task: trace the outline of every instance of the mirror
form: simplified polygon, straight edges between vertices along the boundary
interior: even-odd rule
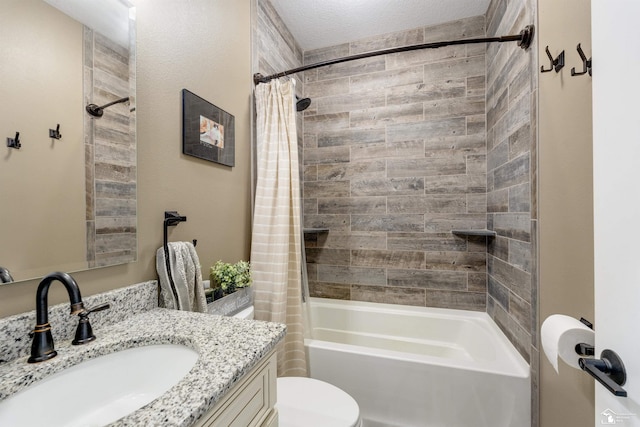
[[[39,277],[56,270],[71,272],[135,261],[137,252],[136,197],[135,70],[135,10],[127,0],[0,0],[2,11],[0,15],[0,137],[0,207],[0,282],[25,280]],[[85,108],[90,104],[104,108],[102,117],[91,116]]]

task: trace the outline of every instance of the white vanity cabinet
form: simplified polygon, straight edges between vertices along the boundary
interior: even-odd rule
[[[276,360],[276,354],[273,350],[255,367],[244,376],[216,405],[195,422],[194,427],[225,427],[229,426],[238,427],[277,427],[278,423],[277,411],[274,406],[276,402],[276,379],[277,375]]]

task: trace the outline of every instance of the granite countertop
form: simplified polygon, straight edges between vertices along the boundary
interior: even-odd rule
[[[0,401],[49,375],[86,360],[116,351],[145,345],[171,343],[184,345],[198,351],[199,357],[191,371],[177,384],[159,398],[116,422],[110,426],[139,426],[143,425],[190,426],[202,415],[216,404],[237,382],[247,372],[257,365],[262,358],[268,354],[285,335],[286,326],[282,324],[238,319],[213,315],[156,308],[136,315],[112,325],[93,329],[97,339],[88,344],[73,347],[68,341],[56,343],[57,356],[47,361],[35,364],[28,364],[26,355],[0,366]]]

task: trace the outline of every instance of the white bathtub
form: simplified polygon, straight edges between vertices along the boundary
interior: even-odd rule
[[[357,400],[366,427],[411,427],[525,427],[530,425],[530,378],[528,365],[486,313],[311,298],[312,339],[305,339],[311,377],[329,382],[343,389]]]

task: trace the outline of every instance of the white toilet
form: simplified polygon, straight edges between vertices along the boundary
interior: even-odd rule
[[[279,427],[363,427],[358,404],[351,396],[342,390],[328,383],[316,379],[300,377],[282,377],[277,379],[277,402],[276,407],[279,413]],[[253,319],[253,307],[251,306],[233,316],[245,319]]]

